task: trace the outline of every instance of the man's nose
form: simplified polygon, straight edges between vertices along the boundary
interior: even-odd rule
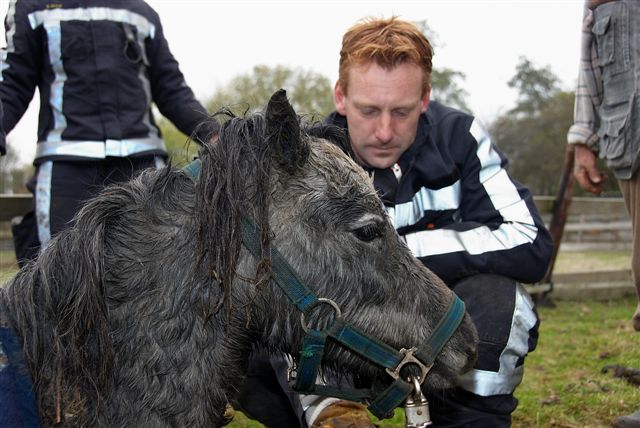
[[[376,137],[379,141],[384,142],[388,142],[392,139],[393,135],[392,127],[392,123],[390,115],[386,114],[382,114],[379,118],[376,128]]]

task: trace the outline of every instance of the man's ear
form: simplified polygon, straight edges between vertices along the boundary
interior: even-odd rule
[[[431,87],[427,86],[425,93],[421,101],[421,112],[425,112],[427,110],[430,100]]]
[[[345,94],[340,83],[341,82],[336,82],[333,93],[334,97],[334,102],[337,112],[342,115],[346,117]]]

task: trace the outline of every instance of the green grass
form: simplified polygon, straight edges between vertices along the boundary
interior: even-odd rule
[[[556,301],[557,308],[539,308],[541,322],[540,337],[537,349],[526,360],[524,381],[516,391],[520,404],[514,415],[513,427],[549,427],[562,428],[609,427],[615,417],[640,410],[640,388],[600,370],[607,364],[617,364],[629,367],[640,368],[640,334],[633,331],[629,320],[636,306],[635,297],[606,302],[584,301]],[[623,269],[628,267],[630,259],[628,252],[603,252],[599,253],[560,253],[556,265],[556,272],[569,272],[610,269]],[[17,271],[12,253],[0,252],[0,285]],[[229,427],[236,428],[259,428],[263,425],[248,419],[238,412]],[[375,421],[380,428],[400,428],[404,426],[403,414],[399,409],[393,420]]]
[[[540,308],[541,327],[538,348],[527,359],[523,383],[515,393],[521,402],[514,416],[514,426],[529,427],[599,427],[610,426],[615,417],[640,410],[640,388],[600,370],[607,364],[617,364],[629,367],[640,368],[640,334],[633,331],[630,320],[636,305],[635,297],[607,302],[575,301],[557,301],[557,308]]]
[[[7,281],[17,272],[18,268],[13,251],[0,251],[0,287]]]
[[[616,417],[640,410],[640,388],[601,370],[607,364],[617,364],[629,367],[640,368],[640,334],[633,331],[629,320],[636,306],[635,297],[608,302],[568,301],[556,301],[557,308],[540,308],[539,312],[541,320],[540,337],[537,349],[527,358],[524,381],[515,392],[520,403],[513,417],[513,428],[536,427],[574,428],[609,427]],[[229,428],[257,428],[263,426],[238,412]],[[398,410],[392,420],[374,421],[381,428],[404,428],[403,412]]]

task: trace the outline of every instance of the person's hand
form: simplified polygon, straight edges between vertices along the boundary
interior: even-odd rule
[[[376,428],[371,420],[364,406],[360,404],[348,401],[340,400],[326,407],[312,423],[311,428]]]
[[[637,305],[637,307],[632,319],[633,325],[635,331],[640,332],[640,300]]]
[[[596,163],[596,154],[589,149],[585,144],[575,144],[574,151],[574,176],[582,188],[587,191],[597,195],[601,193],[606,177],[602,172],[598,170]]]

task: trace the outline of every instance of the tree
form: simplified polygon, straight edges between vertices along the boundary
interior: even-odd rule
[[[465,74],[461,72],[448,68],[443,68],[438,70],[433,70],[431,82],[432,91],[431,98],[449,106],[457,108],[464,111],[471,112],[465,100],[469,93],[461,87],[459,83],[465,80]]]
[[[213,113],[218,111],[224,107],[229,109],[236,115],[242,115],[263,109],[274,92],[281,88],[286,89],[291,103],[299,114],[309,115],[309,120],[320,120],[334,109],[332,93],[332,86],[329,78],[312,71],[299,69],[293,69],[280,65],[273,67],[262,65],[257,65],[248,73],[234,77],[229,83],[218,89],[206,103],[207,110]],[[187,145],[188,138],[165,119],[158,120],[164,139],[173,161],[179,163],[190,158],[196,150],[193,144]]]
[[[541,68],[535,68],[533,63],[525,57],[520,57],[519,62],[516,67],[516,73],[508,83],[509,87],[516,89],[519,93],[517,105],[511,112],[518,113],[526,113],[530,114],[538,112],[560,91],[560,83],[559,79],[551,70],[549,66]]]
[[[469,112],[471,111],[465,100],[469,93],[461,87],[466,77],[464,73],[445,67],[440,68],[438,67],[432,70],[431,83],[431,98],[449,106],[454,107]],[[441,45],[439,35],[428,26],[426,20],[413,22],[427,38],[435,51],[437,47]]]
[[[560,178],[566,145],[566,133],[572,121],[574,97],[572,93],[557,91],[544,105],[540,106],[536,114],[527,113],[517,114],[511,112],[497,118],[490,127],[490,132],[496,143],[507,155],[510,161],[510,172],[513,177],[530,188],[533,193],[539,195],[555,195]]]
[[[559,89],[559,80],[549,67],[537,68],[528,58],[521,57],[516,67],[516,73],[508,83],[509,87],[514,88],[518,91],[518,99],[515,107],[496,119],[489,128],[495,142],[507,155],[510,161],[510,171],[513,177],[528,186],[535,195],[554,195],[560,178],[566,145],[566,133],[572,122],[574,95],[569,92],[564,92]]]
[[[332,85],[328,78],[315,72],[301,69],[293,69],[280,65],[273,67],[262,65],[256,65],[249,73],[240,75],[234,78],[225,86],[219,89],[207,103],[207,108],[211,111],[216,111],[223,107],[231,107],[236,114],[243,114],[248,111],[253,112],[263,109],[273,93],[281,88],[285,89],[293,107],[300,114],[312,114],[321,118],[333,111]]]
[[[517,180],[529,187],[534,194],[552,196],[556,194],[562,170],[566,146],[566,134],[573,121],[574,93],[561,90],[559,80],[549,67],[537,68],[527,58],[521,58],[513,78],[508,82],[509,86],[518,90],[519,94],[516,106],[505,114],[499,117],[490,125],[489,129],[495,143],[510,159],[510,173]],[[610,178],[605,189],[608,194],[619,194],[614,179]],[[574,194],[581,195],[585,193],[574,186]]]

